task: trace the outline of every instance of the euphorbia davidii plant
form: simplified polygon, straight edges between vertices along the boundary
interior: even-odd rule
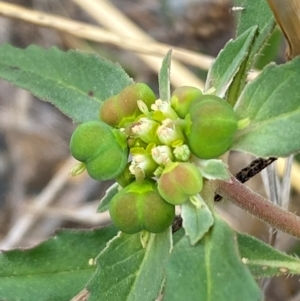
[[[63,230],[54,237],[30,250],[14,250],[0,253],[0,300],[69,300],[84,288],[89,301],[101,300],[110,301],[136,300],[153,301],[160,296],[164,301],[175,300],[245,301],[262,300],[262,293],[256,282],[257,278],[277,276],[283,274],[300,274],[300,259],[281,253],[253,237],[233,231],[216,212],[213,199],[216,193],[239,205],[271,225],[300,239],[300,218],[274,205],[236,181],[229,173],[225,155],[231,150],[249,153],[257,157],[285,157],[300,151],[299,127],[300,123],[300,94],[290,87],[296,87],[300,79],[300,59],[296,58],[284,65],[268,65],[254,81],[247,83],[246,78],[256,56],[274,29],[274,20],[266,2],[240,1],[243,8],[235,39],[227,43],[209,70],[204,91],[189,86],[179,87],[170,94],[169,71],[170,53],[164,58],[159,77],[159,96],[146,83],[134,83],[120,67],[95,55],[71,51],[65,53],[55,48],[46,50],[33,46],[23,50],[7,45],[0,46],[0,77],[28,90],[43,100],[50,101],[77,124],[70,143],[71,154],[81,162],[72,171],[73,176],[86,170],[91,177],[97,180],[115,179],[117,183],[113,184],[99,205],[98,212],[110,211],[113,223],[103,228],[83,231]],[[46,62],[50,68],[43,68]]]

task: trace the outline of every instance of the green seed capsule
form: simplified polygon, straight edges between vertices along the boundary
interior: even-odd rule
[[[189,112],[191,121],[192,123],[186,134],[188,139],[189,146],[192,152],[199,158],[206,159],[216,158],[226,152],[232,145],[234,136],[238,128],[238,119],[232,107],[224,100],[218,97],[209,95],[203,95],[202,99],[192,104]]]
[[[183,86],[174,90],[174,91],[170,100],[172,108],[175,110],[179,117],[184,119],[187,114],[188,114],[190,106],[194,101],[198,101],[202,96],[203,95],[201,91],[197,88],[188,86]]]
[[[160,233],[167,229],[172,223],[175,216],[175,207],[166,202],[160,195],[158,192],[154,181],[146,181],[146,180],[140,183],[134,182],[124,188],[116,195],[115,195],[111,201],[109,210],[111,218],[115,225],[124,233],[133,234],[145,230],[152,233]]]
[[[202,176],[199,171],[197,167],[190,163],[176,162],[172,162],[167,165],[158,181],[158,190],[161,196],[169,203],[174,205],[178,205],[184,203],[188,198],[197,194],[202,190],[203,183]]]
[[[125,127],[134,121],[138,116],[142,114],[138,106],[137,101],[142,100],[146,105],[149,110],[151,106],[155,101],[156,98],[154,93],[149,86],[143,83],[135,83],[128,86],[124,89],[117,95],[112,96],[103,102],[102,106],[101,106],[99,115],[100,119],[111,126],[120,128]]]
[[[121,174],[126,166],[128,159],[128,150],[126,142],[126,136],[117,130],[113,129],[102,121],[89,121],[79,125],[74,132],[71,138],[70,145],[70,150],[73,157],[80,161],[85,163],[88,174],[94,179],[101,181],[104,180],[113,179]]]

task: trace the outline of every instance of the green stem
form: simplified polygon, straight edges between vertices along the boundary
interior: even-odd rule
[[[218,181],[217,186],[216,193],[227,199],[246,211],[275,228],[291,235],[300,240],[300,217],[290,212],[289,212],[269,201],[263,197],[249,189],[249,188],[242,184],[236,179],[232,175],[231,182]]]

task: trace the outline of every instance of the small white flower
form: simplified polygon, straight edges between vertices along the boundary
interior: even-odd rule
[[[146,176],[152,176],[153,172],[157,168],[157,164],[153,160],[151,155],[147,153],[142,153],[144,154],[133,154],[132,157],[132,161],[129,167],[129,171],[137,178],[143,178]]]
[[[154,142],[153,143],[159,143],[156,133],[157,128],[159,127],[159,123],[153,120],[152,120],[145,117],[140,119],[139,119],[132,128],[131,131],[134,136],[139,138],[145,142],[148,143]]]
[[[184,141],[184,136],[180,128],[176,125],[174,121],[168,118],[163,121],[161,126],[158,127],[157,132],[158,137],[161,143],[171,146],[174,142],[179,141]]]
[[[162,99],[157,99],[154,104],[151,105],[151,109],[154,111],[160,111],[163,115],[165,118],[169,118],[175,120],[179,118],[176,112],[174,111],[169,102],[165,101],[160,100]]]
[[[152,157],[155,162],[160,165],[166,165],[166,164],[174,159],[171,148],[169,146],[163,145],[162,146],[158,146],[152,149],[151,151]]]

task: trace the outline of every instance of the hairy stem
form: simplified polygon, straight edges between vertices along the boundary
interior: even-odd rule
[[[227,199],[246,211],[275,228],[291,235],[300,240],[300,217],[292,213],[287,211],[280,207],[272,203],[263,197],[256,193],[251,190],[239,182],[236,178],[232,176],[231,179],[231,183],[226,182],[222,181],[218,181],[216,192],[224,198]]]

